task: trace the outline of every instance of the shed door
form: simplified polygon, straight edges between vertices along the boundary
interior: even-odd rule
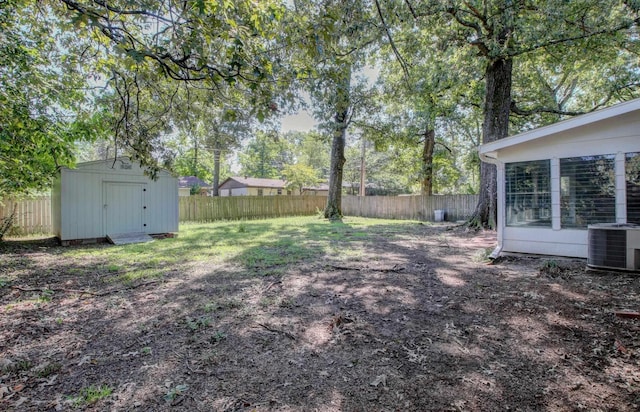
[[[144,217],[144,202],[145,184],[137,183],[105,183],[104,197],[105,225],[105,235],[112,235],[126,233],[141,232],[145,232]]]

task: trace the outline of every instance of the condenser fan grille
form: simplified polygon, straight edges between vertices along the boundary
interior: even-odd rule
[[[627,237],[626,230],[589,228],[589,242],[588,265],[597,267],[626,268],[626,261]]]

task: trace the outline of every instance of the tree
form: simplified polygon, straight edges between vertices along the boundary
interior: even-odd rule
[[[324,217],[332,220],[342,218],[341,207],[342,185],[347,130],[352,120],[358,100],[357,91],[363,89],[363,82],[357,80],[356,74],[363,66],[366,49],[376,41],[380,33],[375,25],[369,4],[365,1],[356,1],[345,3],[333,0],[316,1],[312,0],[299,0],[294,2],[293,14],[300,17],[295,19],[301,23],[295,29],[306,34],[302,47],[300,60],[308,73],[305,84],[314,106],[313,114],[320,122],[320,127],[331,136],[331,151],[329,177],[329,191]]]
[[[55,29],[60,23],[50,9],[31,1],[10,0],[4,2],[0,10],[0,197],[23,195],[31,191],[45,189],[49,186],[58,166],[73,163],[74,142],[78,140],[90,140],[101,134],[104,113],[91,107],[84,94],[88,88],[85,78],[87,74],[81,68],[83,56],[78,51],[79,45],[67,32],[54,37]],[[69,54],[61,52],[61,47],[66,47]]]
[[[464,100],[461,96],[463,84],[467,92],[474,83],[458,64],[452,64],[454,57],[449,55],[449,61],[436,59],[430,45],[415,45],[415,33],[410,32],[408,37],[398,35],[395,40],[403,40],[397,49],[405,55],[412,54],[404,60],[408,66],[405,72],[398,70],[398,65],[388,60],[382,66],[379,81],[381,87],[376,108],[368,111],[373,114],[356,123],[363,129],[366,136],[375,143],[378,150],[393,147],[397,150],[403,149],[414,152],[417,167],[415,178],[420,181],[420,192],[424,195],[432,195],[435,184],[435,156],[441,161],[446,155],[453,157],[451,146],[442,136],[443,131],[440,126],[444,119],[451,119],[456,109]],[[419,151],[414,149],[420,147]]]
[[[298,164],[286,165],[282,173],[287,182],[287,189],[294,190],[301,194],[303,188],[317,184],[319,180],[315,169],[308,165],[301,163],[296,163]]]
[[[215,94],[208,90],[193,88],[186,85],[186,91],[179,99],[179,109],[172,117],[177,127],[189,136],[192,142],[193,164],[197,165],[202,153],[211,153],[213,162],[211,176],[213,196],[218,196],[220,178],[221,158],[223,154],[238,148],[243,140],[251,131],[254,125],[252,114],[249,106],[243,95],[233,88],[222,85]]]
[[[286,165],[294,164],[293,154],[290,142],[283,139],[274,131],[258,131],[248,143],[239,156],[239,160],[241,168],[241,174],[252,177],[265,178],[280,178]]]
[[[412,170],[416,164],[415,159],[412,152],[405,150],[398,150],[394,147],[387,147],[383,150],[378,150],[371,144],[365,143],[366,175],[365,185],[366,195],[396,195],[410,192],[412,184],[416,178],[417,172]],[[344,170],[344,180],[348,183],[347,193],[357,195],[361,189],[362,143],[363,135],[347,146],[345,153],[346,160]]]
[[[256,118],[263,119],[273,114],[277,108],[275,90],[283,84],[275,81],[279,66],[272,50],[284,9],[277,0],[224,2],[196,0],[163,0],[150,2],[146,0],[119,0],[106,2],[94,0],[48,0],[58,8],[60,18],[67,22],[63,30],[78,30],[74,33],[92,43],[90,54],[96,55],[96,70],[109,93],[104,93],[102,101],[112,115],[111,125],[117,145],[134,156],[153,173],[157,168],[157,159],[170,160],[171,154],[163,151],[163,139],[172,127],[172,116],[178,108],[176,98],[181,92],[181,85],[200,88],[223,99],[230,88],[243,95],[243,100],[249,103]]]
[[[482,129],[483,143],[487,143],[506,137],[509,132],[510,112],[519,110],[512,99],[513,74],[514,62],[532,53],[548,53],[580,49],[583,55],[597,54],[599,50],[611,48],[618,50],[634,46],[635,36],[628,35],[626,30],[638,24],[638,5],[634,2],[589,1],[571,2],[511,0],[459,1],[418,3],[410,0],[391,2],[395,11],[401,7],[425,28],[432,30],[425,32],[432,35],[442,28],[448,28],[444,38],[449,44],[475,50],[484,63],[483,73],[485,90],[482,104],[484,121]],[[474,216],[471,221],[472,225],[496,227],[496,171],[494,166],[482,163],[480,199]],[[543,112],[547,108],[539,107],[537,112]]]
[[[409,148],[420,144],[422,148],[417,158],[420,164],[419,177],[422,194],[429,195],[433,193],[434,163],[434,153],[438,144],[446,148],[441,139],[436,139],[436,124],[439,118],[446,116],[456,104],[454,89],[463,81],[462,71],[464,66],[453,64],[454,55],[425,40],[423,31],[417,27],[412,19],[405,20],[396,13],[385,13],[380,2],[376,0],[375,4],[381,20],[387,31],[387,42],[381,51],[382,55],[379,59],[382,66],[379,81],[381,88],[379,95],[379,108],[371,112],[377,114],[366,119],[365,129],[379,148],[394,144]],[[390,26],[402,27],[391,37]],[[399,57],[395,60],[386,58],[393,52]]]
[[[303,132],[297,131],[292,131],[287,133],[283,136],[283,140],[287,141],[292,143],[292,148],[296,163],[302,163],[314,169],[318,178],[326,181],[328,179],[330,164],[330,142],[326,136],[316,131]]]

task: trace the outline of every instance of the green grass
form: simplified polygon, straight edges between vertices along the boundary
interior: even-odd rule
[[[102,385],[98,387],[92,385],[88,387],[81,389],[77,396],[71,398],[73,405],[77,407],[80,407],[93,404],[100,400],[112,395],[113,389],[105,385]]]
[[[381,236],[388,238],[405,234],[408,225],[415,226],[417,222],[359,218],[346,218],[341,222],[332,222],[312,216],[249,221],[234,221],[181,225],[178,237],[160,240],[148,243],[118,246],[101,245],[68,249],[63,252],[66,256],[81,260],[87,258],[98,259],[107,275],[106,282],[132,282],[143,279],[162,277],[169,272],[178,269],[188,262],[208,261],[215,263],[231,263],[243,265],[247,271],[262,274],[278,274],[279,268],[321,256],[336,259],[358,258],[366,244]]]

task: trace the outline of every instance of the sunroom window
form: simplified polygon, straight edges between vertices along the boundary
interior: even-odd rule
[[[505,181],[506,189],[506,226],[532,226],[551,227],[551,198],[550,175],[550,160],[544,160],[513,163],[507,163],[505,167],[506,177]]]
[[[627,215],[627,222],[629,223],[640,224],[640,153],[628,153],[626,156],[626,165],[625,169],[626,181],[626,193]]]
[[[616,222],[615,207],[615,155],[597,155],[560,159],[561,216],[561,224],[563,228],[586,228],[589,224]]]

